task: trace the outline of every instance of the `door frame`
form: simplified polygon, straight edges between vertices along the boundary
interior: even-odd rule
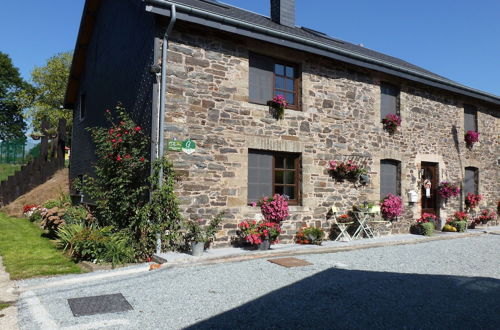
[[[437,186],[438,188],[440,178],[439,177],[440,170],[439,169],[439,163],[437,162],[421,161],[420,166],[421,173],[420,184],[420,204],[421,208],[420,212],[421,216],[424,212],[429,212],[429,208],[424,208],[425,190],[423,186],[425,178],[424,177],[424,168],[433,168],[434,175],[431,180],[431,197],[434,201],[434,206],[432,209],[434,214],[439,218],[440,214],[440,201],[439,197],[437,193]]]

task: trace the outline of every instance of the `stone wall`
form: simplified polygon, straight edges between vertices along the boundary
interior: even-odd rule
[[[249,149],[259,149],[302,153],[302,205],[290,207],[291,215],[284,225],[283,241],[290,241],[298,228],[304,223],[328,228],[328,209],[334,205],[342,211],[350,210],[353,204],[366,200],[379,201],[379,170],[381,158],[401,161],[401,189],[405,206],[405,215],[380,232],[408,232],[410,224],[420,215],[420,204],[408,205],[407,191],[414,189],[420,192],[419,168],[422,161],[439,163],[439,180],[462,181],[465,166],[477,166],[480,173],[480,193],[485,196],[483,206],[494,207],[499,196],[500,186],[498,166],[500,151],[498,138],[500,109],[433,89],[388,77],[378,73],[348,66],[332,60],[258,42],[184,26],[178,24],[172,37],[169,52],[166,138],[191,139],[197,143],[196,152],[190,155],[178,152],[167,152],[179,175],[178,190],[184,215],[190,218],[210,218],[221,210],[227,211],[226,222],[217,237],[217,244],[228,244],[235,235],[238,221],[257,218],[260,211],[247,205],[247,162]],[[272,117],[267,106],[248,103],[248,51],[256,52],[292,61],[300,65],[302,71],[301,92],[301,111],[286,110],[284,119],[279,121]],[[401,86],[400,102],[402,125],[397,133],[391,136],[383,130],[380,120],[380,80]],[[326,170],[328,161],[353,159],[367,167],[372,181],[366,186],[335,182]],[[481,140],[472,150],[466,149],[463,139],[463,103],[475,104],[480,110],[478,117]],[[452,199],[440,211],[443,219],[464,204],[461,199]]]

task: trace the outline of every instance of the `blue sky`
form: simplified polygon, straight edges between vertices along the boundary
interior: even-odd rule
[[[461,1],[451,0],[425,0],[411,1],[379,0],[352,0],[348,1],[328,0],[297,0],[297,24],[327,33],[332,36],[357,44],[362,43],[366,47],[400,58],[468,86],[498,95],[500,94],[500,0]],[[0,1],[0,51],[9,54],[24,77],[28,80],[31,70],[36,66],[43,65],[48,58],[54,54],[74,48],[82,11],[84,0],[23,0],[21,5],[18,1]],[[269,11],[269,0],[224,0],[223,2],[266,15]]]

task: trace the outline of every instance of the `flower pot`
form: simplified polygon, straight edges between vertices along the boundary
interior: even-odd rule
[[[191,254],[193,255],[191,256],[202,256],[204,251],[205,243],[206,242],[192,242],[191,244],[192,250]]]
[[[269,239],[266,239],[261,242],[263,243],[258,244],[258,250],[269,250],[270,248],[270,243]]]
[[[32,134],[31,133],[31,138],[34,140],[40,140],[41,138],[41,136],[40,135]]]

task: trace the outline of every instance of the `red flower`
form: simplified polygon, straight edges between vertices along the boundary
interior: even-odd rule
[[[112,139],[111,141],[112,143],[116,143],[116,139]]]
[[[142,156],[140,159],[141,162],[144,162],[145,160],[144,156],[143,158]]]
[[[112,129],[109,129],[109,133],[110,135],[114,133],[114,129],[110,128]]]
[[[126,159],[130,159],[131,157],[131,155],[127,154],[127,156],[126,154],[124,158]]]
[[[122,126],[126,124],[125,123],[124,121],[120,121],[120,125]]]
[[[118,137],[120,137],[122,135],[119,133],[115,135]]]
[[[117,141],[119,142],[123,142],[123,140],[121,138]]]
[[[121,161],[122,159],[119,154],[116,158],[117,161]]]
[[[141,127],[140,126],[136,126],[138,127],[135,127],[135,131],[137,132],[141,131]]]
[[[110,113],[110,110],[108,109],[105,110],[106,113]]]

